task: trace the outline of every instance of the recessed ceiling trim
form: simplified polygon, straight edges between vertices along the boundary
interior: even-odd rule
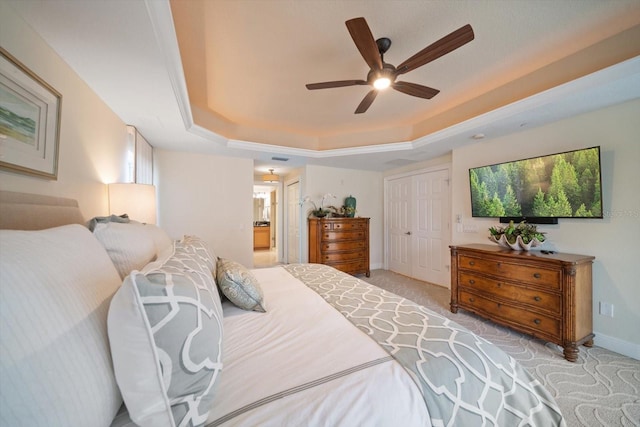
[[[182,64],[173,18],[169,1],[148,0],[144,0],[156,41],[163,56],[167,69],[170,82],[175,95],[182,119],[185,125],[185,129],[189,129],[194,125],[193,116],[189,99],[184,70]]]
[[[298,156],[303,156],[311,158],[327,158],[339,156],[357,155],[396,151],[411,150],[414,148],[412,142],[403,142],[366,146],[336,149],[326,150],[321,150],[303,149],[238,140],[229,140],[227,144],[229,148],[234,148],[255,151],[260,151]]]
[[[640,56],[638,56],[582,77],[506,105],[420,138],[413,141],[414,148],[419,148],[438,141],[462,135],[467,135],[478,132],[485,127],[523,113],[536,110],[556,102],[560,102],[570,96],[575,95],[596,87],[612,83],[619,79],[634,76],[640,76]],[[627,101],[640,97],[640,87],[636,86],[627,93]],[[615,103],[626,101],[616,98]],[[605,105],[598,105],[597,108],[601,108]],[[568,112],[569,116],[575,112]]]
[[[248,141],[228,139],[194,122],[184,73],[169,1],[144,0],[146,5],[156,38],[165,58],[170,79],[186,129],[192,133],[217,143],[233,148],[250,151],[265,152],[312,158],[322,158],[412,150],[441,141],[478,132],[487,127],[523,113],[535,110],[555,102],[559,102],[564,98],[598,86],[608,84],[618,79],[640,74],[640,56],[622,62],[590,74],[496,109],[411,141],[326,150],[305,149]],[[626,101],[640,97],[640,88],[634,88],[628,95]]]
[[[417,139],[413,141],[328,150],[301,149],[239,140],[229,140],[227,145],[232,148],[257,151],[263,151],[315,158],[320,158],[410,150],[416,149],[443,140],[463,135],[469,135],[470,131],[477,134],[477,130],[520,114],[538,109],[549,104],[560,101],[571,95],[578,94],[585,90],[609,83],[618,79],[640,74],[640,56],[639,56],[588,75],[501,107],[481,115]],[[628,100],[640,97],[640,86],[628,93]]]

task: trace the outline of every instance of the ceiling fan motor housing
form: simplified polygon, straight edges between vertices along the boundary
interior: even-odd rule
[[[382,70],[375,70],[371,69],[367,76],[367,83],[371,85],[379,78],[388,78],[392,84],[395,80],[396,76],[396,69],[393,65],[383,62],[383,66]]]

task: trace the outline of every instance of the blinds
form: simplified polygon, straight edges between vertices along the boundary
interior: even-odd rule
[[[153,148],[149,143],[136,129],[135,132],[135,183],[153,185]]]

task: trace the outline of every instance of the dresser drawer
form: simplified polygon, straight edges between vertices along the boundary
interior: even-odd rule
[[[495,260],[472,257],[463,255],[459,257],[459,268],[487,274],[498,275],[502,278],[510,279],[530,284],[539,285],[556,289],[560,289],[561,279],[561,272],[558,270],[547,269],[535,266],[529,266],[521,264],[513,264]]]
[[[359,273],[366,273],[368,269],[367,263],[363,260],[356,260],[352,261],[328,262],[323,262],[323,264],[329,265],[341,271],[352,274]]]
[[[526,331],[536,336],[546,336],[555,339],[561,339],[561,320],[550,317],[545,315],[491,300],[465,291],[461,291],[459,303],[461,307],[481,314],[485,314],[492,319],[499,319],[508,324]]]
[[[334,222],[336,223],[330,222],[326,222],[322,224],[323,230],[363,230],[367,229],[367,222],[359,220],[346,220],[348,221]]]
[[[358,241],[339,241],[324,243],[322,244],[322,248],[323,252],[326,251],[339,251],[352,250],[365,249],[367,246],[365,241],[362,240]]]
[[[360,259],[364,260],[366,255],[364,251],[354,251],[350,252],[326,253],[322,254],[322,262],[324,263],[334,261],[349,260],[353,260]]]
[[[322,237],[323,241],[353,240],[357,240],[365,238],[367,232],[363,231],[326,231],[322,233]]]
[[[481,276],[471,274],[464,272],[460,272],[458,285],[462,287],[473,289],[483,294],[529,305],[539,309],[548,311],[554,314],[561,315],[561,296],[557,294],[552,294],[533,289],[528,288],[500,280],[496,280]]]

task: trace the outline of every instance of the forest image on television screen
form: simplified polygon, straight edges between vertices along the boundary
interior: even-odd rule
[[[600,155],[599,146],[585,149],[487,166],[469,169],[470,179],[472,210],[472,217],[589,217],[602,218]]]

